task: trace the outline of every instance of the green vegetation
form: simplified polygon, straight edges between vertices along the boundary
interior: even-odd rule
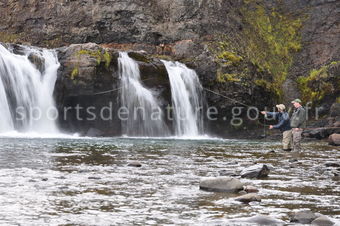
[[[241,34],[233,34],[223,35],[217,43],[211,48],[220,67],[229,67],[227,71],[238,72],[239,75],[241,71],[248,67],[247,77],[252,78],[256,85],[261,86],[276,95],[279,100],[282,96],[282,85],[286,78],[290,67],[293,61],[293,55],[301,49],[301,38],[300,31],[302,24],[302,19],[289,15],[282,14],[277,10],[269,10],[265,8],[261,1],[245,1],[245,5],[241,10],[244,25]],[[233,79],[221,79],[221,75],[217,75],[217,80],[221,82],[234,81]]]
[[[65,43],[63,43],[62,38],[61,36],[48,40],[44,40],[42,41],[43,45],[44,46],[48,48],[56,48],[61,46]]]
[[[105,67],[108,68],[110,65],[112,58],[111,54],[105,50],[103,53],[101,50],[99,50],[95,51],[82,49],[83,50],[79,50],[77,53],[78,56],[84,55],[88,55],[96,58],[97,65],[100,65],[101,62],[103,62],[105,63]]]
[[[78,77],[79,73],[79,67],[78,66],[74,68],[71,73],[71,79],[74,80],[77,75]]]
[[[340,61],[336,62],[331,62],[330,64],[322,66],[318,69],[313,69],[308,76],[304,77],[299,77],[297,82],[298,82],[299,87],[302,94],[302,98],[304,102],[312,101],[314,104],[319,102],[327,95],[333,94],[340,86],[340,76],[336,76],[335,78],[330,77],[328,71],[331,66],[340,65]],[[338,96],[337,101],[340,99]]]
[[[273,81],[270,83],[261,82],[264,84],[264,88],[268,89],[276,94],[280,98],[282,95],[282,89],[281,87],[286,78],[289,69],[293,61],[293,53],[301,49],[301,39],[299,31],[301,27],[301,19],[293,19],[274,11],[268,12],[262,7],[259,4],[254,11],[244,11],[245,21],[249,25],[247,29],[244,30],[244,34],[248,41],[245,53],[252,64],[257,66],[262,71],[269,72],[273,77]]]
[[[244,59],[240,56],[239,56],[235,53],[230,51],[222,50],[217,57],[218,59],[222,60],[225,65],[230,65],[237,64]]]
[[[0,32],[0,42],[9,43],[16,43],[21,40],[19,34],[13,34],[5,32]]]
[[[238,74],[232,73],[232,74],[217,72],[217,81],[220,82],[240,82],[241,80],[238,76]]]
[[[172,59],[170,56],[166,55],[161,55],[155,54],[151,56],[154,58],[165,60],[171,61]]]

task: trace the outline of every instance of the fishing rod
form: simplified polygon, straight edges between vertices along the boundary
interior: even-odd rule
[[[117,88],[105,91],[95,93],[92,95],[99,95],[109,93],[122,89],[122,87],[119,87]],[[155,78],[150,78],[141,80],[142,81],[147,81]]]

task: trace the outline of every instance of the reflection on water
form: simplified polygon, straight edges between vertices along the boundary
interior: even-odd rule
[[[228,219],[253,216],[259,214],[271,215],[284,220],[288,220],[288,213],[295,209],[307,208],[335,218],[340,218],[340,189],[338,177],[334,176],[334,172],[339,173],[339,169],[324,166],[325,162],[340,158],[339,150],[326,144],[306,143],[304,152],[296,156],[291,153],[281,152],[279,143],[229,140],[215,140],[131,139],[108,138],[94,139],[24,139],[0,138],[0,224],[68,224],[107,225],[122,224],[126,225],[139,224],[186,224],[225,223]],[[242,179],[242,181],[258,187],[263,198],[261,203],[242,204],[234,201],[235,194],[213,193],[198,190],[200,178],[208,176],[218,176],[221,170],[237,172],[255,162],[272,164],[274,169],[268,178],[259,180],[249,179]],[[130,161],[139,161],[143,167],[137,168],[126,166]]]

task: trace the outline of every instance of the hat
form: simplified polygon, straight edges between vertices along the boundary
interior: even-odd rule
[[[285,110],[286,106],[285,108],[285,105],[281,104],[275,106],[280,110]]]
[[[296,100],[291,101],[291,103],[299,103],[303,102],[299,99],[294,99]]]

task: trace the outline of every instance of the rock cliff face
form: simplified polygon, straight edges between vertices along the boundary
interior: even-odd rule
[[[261,108],[273,105],[280,101],[288,104],[291,99],[300,97],[307,101],[312,100],[315,105],[323,105],[325,115],[340,94],[339,85],[340,40],[339,8],[340,2],[335,0],[293,0],[275,1],[259,0],[255,1],[239,0],[124,0],[46,0],[42,1],[34,0],[25,1],[11,0],[0,3],[0,42],[21,43],[58,49],[61,64],[55,94],[59,108],[76,104],[102,106],[111,102],[115,107],[118,97],[118,92],[98,93],[120,87],[117,71],[117,51],[144,51],[142,59],[138,54],[135,56],[139,63],[143,76],[158,77],[145,83],[155,89],[165,73],[165,69],[158,59],[163,58],[181,61],[196,70],[204,87],[208,106],[216,106],[219,112],[218,120],[209,123],[212,132],[226,136],[231,129],[236,129],[240,132],[245,128],[259,126],[258,122],[250,120],[243,126],[231,126],[232,114],[232,106],[244,107],[240,115],[246,115],[250,106]],[[79,129],[85,133],[91,128],[97,128],[109,135],[118,135],[120,130],[117,126],[116,119],[111,122],[95,121],[85,124],[72,118],[75,114],[70,109],[69,118],[60,120],[63,128],[75,131]],[[168,87],[163,87],[164,102],[168,101],[167,92]]]
[[[35,0],[26,1],[10,0],[1,4],[0,12],[3,18],[0,24],[2,32],[13,34],[17,34],[19,39],[25,40],[34,45],[50,45],[91,42],[102,43],[149,43],[156,44],[158,43],[197,38],[214,33],[215,31],[227,29],[229,24],[227,19],[229,13],[241,3],[236,1],[208,0],[178,0],[174,1],[164,0],[129,0],[125,1],[117,0],[47,0],[43,1]]]

